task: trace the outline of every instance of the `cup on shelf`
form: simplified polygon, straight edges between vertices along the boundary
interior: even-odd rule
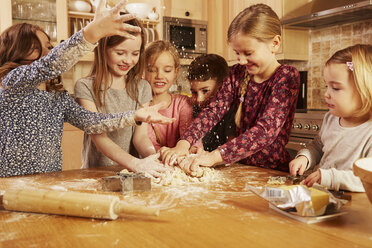
[[[15,11],[12,11],[13,18],[20,19],[24,19],[24,6],[21,4],[19,4],[15,6],[11,9],[13,10]]]
[[[22,3],[23,7],[23,17],[20,19],[29,19],[29,20],[34,18],[33,5],[32,3],[28,2],[24,3]]]

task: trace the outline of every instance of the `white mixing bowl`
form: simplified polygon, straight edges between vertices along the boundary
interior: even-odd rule
[[[147,18],[152,9],[152,8],[149,4],[145,3],[128,3],[130,4],[126,4],[125,7],[128,12],[132,14],[136,14],[137,18],[142,19],[143,19]]]

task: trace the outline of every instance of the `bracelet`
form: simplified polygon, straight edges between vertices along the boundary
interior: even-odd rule
[[[135,121],[135,124],[139,126],[140,125],[142,124],[142,121]]]

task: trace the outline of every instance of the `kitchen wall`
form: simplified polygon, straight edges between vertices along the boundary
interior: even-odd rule
[[[308,70],[308,108],[315,109],[327,109],[324,101],[325,85],[323,79],[323,71],[324,65],[328,58],[336,51],[359,43],[368,44],[372,44],[372,18],[371,20],[341,25],[334,26],[321,29],[316,29],[310,30],[309,61],[305,62],[282,61],[294,66],[299,70]]]

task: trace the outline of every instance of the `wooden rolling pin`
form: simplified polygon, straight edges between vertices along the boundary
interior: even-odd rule
[[[159,214],[159,209],[142,206],[132,205],[126,204],[120,201],[119,197],[110,195],[61,191],[55,191],[35,189],[15,189],[11,190],[6,190],[3,196],[3,205],[6,210],[11,210],[27,212],[45,213],[52,214],[74,216],[93,218],[107,219],[114,220],[120,216],[127,214],[151,215],[158,216]]]

